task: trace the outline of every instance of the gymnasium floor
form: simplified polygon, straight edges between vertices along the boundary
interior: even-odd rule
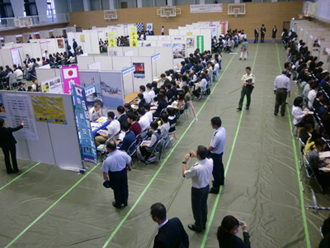
[[[293,145],[297,145],[291,134],[291,117],[287,110],[285,117],[273,115],[274,102],[273,85],[274,79],[280,72],[286,58],[286,54],[281,43],[249,44],[249,57],[247,61],[239,61],[239,54],[225,54],[223,58],[223,67],[219,83],[215,85],[209,99],[193,103],[199,118],[197,122],[187,122],[178,126],[176,134],[177,142],[174,149],[168,153],[160,163],[146,166],[135,162],[134,168],[129,174],[129,189],[130,193],[128,207],[123,210],[114,209],[111,204],[113,200],[113,192],[103,187],[100,166],[92,166],[85,175],[79,176],[75,173],[59,170],[50,165],[30,163],[25,161],[19,161],[22,173],[18,179],[12,182],[16,175],[7,175],[2,157],[0,163],[0,247],[106,247],[147,248],[152,247],[154,237],[157,232],[157,224],[153,222],[149,214],[149,207],[156,202],[162,202],[167,208],[169,218],[176,216],[181,219],[189,236],[191,247],[218,247],[215,233],[223,217],[229,214],[236,216],[248,223],[253,248],[305,247],[317,247],[320,240],[319,228],[328,213],[322,212],[315,214],[310,210],[305,210],[304,205],[311,205],[310,184],[302,170],[304,193],[298,181],[299,155]],[[213,134],[209,119],[215,116],[220,116],[227,131],[227,141],[224,154],[224,160],[226,175],[225,186],[219,195],[210,195],[208,200],[209,218],[206,231],[200,234],[191,231],[186,227],[193,222],[190,200],[191,181],[183,179],[181,175],[181,160],[189,150],[196,149],[199,144],[208,145]],[[245,71],[245,66],[251,66],[256,79],[250,110],[236,111],[241,89],[241,78]],[[329,199],[316,191],[320,205],[329,205]],[[292,84],[293,94],[288,100],[290,111],[296,92],[296,86]],[[194,163],[190,162],[189,167]]]

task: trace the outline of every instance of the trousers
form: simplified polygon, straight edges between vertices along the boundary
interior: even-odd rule
[[[128,197],[129,194],[128,189],[127,170],[126,168],[120,171],[114,172],[108,171],[110,181],[110,185],[114,192],[115,204],[117,207],[121,207],[122,204],[127,205]]]
[[[95,136],[95,143],[96,147],[97,147],[102,144],[104,144],[107,140],[108,139],[102,136]]]
[[[195,222],[195,228],[201,231],[205,228],[207,220],[207,210],[208,212],[207,206],[207,202],[209,191],[209,185],[206,186],[206,187],[199,189],[192,187],[191,192],[191,201],[193,214]]]
[[[242,108],[244,97],[246,94],[247,100],[246,107],[249,108],[251,101],[251,99],[252,87],[243,86],[241,92],[241,97],[239,101],[239,108],[242,109]]]
[[[283,89],[278,89],[276,90],[276,94],[275,107],[274,114],[278,114],[279,110],[279,106],[281,106],[281,115],[284,116],[285,112],[286,102],[287,94],[286,89],[282,88]]]
[[[213,184],[213,188],[215,188],[218,190],[221,185],[224,185],[224,168],[222,160],[223,154],[224,153],[218,154],[214,153],[210,153],[209,157],[212,158],[213,162],[213,169],[212,174],[214,179]]]
[[[17,172],[18,170],[16,155],[16,147],[17,146],[13,145],[8,148],[2,148],[4,156],[7,173],[11,173],[14,169],[14,172]],[[12,168],[10,160],[10,154],[11,156],[11,157],[13,168]]]
[[[245,59],[247,58],[247,53],[248,55],[247,49],[245,52],[241,51],[240,58],[243,58],[243,54]]]
[[[264,42],[264,38],[265,34],[261,33],[261,42],[263,43]]]

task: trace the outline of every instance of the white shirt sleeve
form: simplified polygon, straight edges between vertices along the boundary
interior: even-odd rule
[[[193,167],[189,168],[191,169],[185,171],[184,174],[186,179],[189,179],[197,175],[197,170]]]

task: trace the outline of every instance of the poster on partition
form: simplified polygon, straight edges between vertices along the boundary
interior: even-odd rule
[[[173,44],[173,59],[184,59],[185,57],[185,52],[186,54],[185,48],[185,44]]]
[[[186,38],[186,42],[187,48],[194,48],[194,43],[195,39],[191,37],[192,38]]]
[[[123,80],[123,78],[122,73],[114,72],[100,72],[100,78],[102,90],[103,103],[103,107],[111,109],[116,109],[119,105],[123,106],[124,104]]]
[[[63,66],[61,69],[61,73],[63,84],[63,89],[64,93],[69,94],[71,93],[71,84],[80,86],[80,82],[78,66]]]
[[[80,71],[79,73],[80,81],[80,85],[85,89],[91,86],[95,86],[95,91],[94,93],[87,96],[87,105],[90,106],[94,106],[95,101],[96,102],[100,102],[102,106],[103,103],[101,86],[100,81],[100,73],[96,71]]]
[[[31,96],[32,103],[34,114],[35,120],[38,122],[42,122],[56,124],[67,125],[67,123],[64,106],[63,99],[62,97],[39,96],[38,96],[34,95],[36,96]]]
[[[11,48],[11,53],[13,64],[14,64],[18,66],[22,66],[22,62],[20,54],[20,51],[22,51],[22,47],[18,47],[14,48]]]
[[[81,153],[82,159],[85,162],[89,162],[97,165],[96,149],[93,135],[92,135],[90,119],[89,118],[89,114],[86,102],[85,90],[79,86],[72,85],[72,98],[74,106],[75,115],[76,121]]]
[[[0,118],[4,118],[2,119],[6,118],[5,112],[6,113],[4,104],[2,95],[0,92]]]
[[[134,78],[141,78],[141,79],[145,78],[145,64],[143,63],[133,63],[133,65],[135,68],[134,74]]]
[[[4,102],[8,116],[10,120],[9,126],[14,127],[21,125],[22,122],[26,122],[25,123],[22,133],[23,132],[26,139],[35,141],[39,139],[38,138],[35,122],[32,105],[31,103],[31,99],[29,95],[11,94],[3,94]]]
[[[57,39],[57,43],[58,49],[64,49],[65,47],[64,43],[64,39]]]
[[[41,82],[41,84],[42,92],[51,93],[63,93],[63,90],[61,81],[60,77],[56,77],[46,81]]]

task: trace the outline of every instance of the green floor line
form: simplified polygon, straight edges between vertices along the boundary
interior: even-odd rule
[[[203,238],[201,246],[201,248],[204,248],[206,243],[209,232],[212,224],[220,197],[222,192],[223,186],[221,186],[219,192],[219,193],[216,197],[209,220],[207,224],[205,232]],[[231,149],[226,166],[224,174],[226,178],[226,176],[229,169],[230,164],[232,156],[235,146],[239,131],[243,115],[244,111],[244,108],[242,108],[239,119],[236,131]],[[251,72],[252,73],[254,69],[255,64],[258,51],[259,44],[258,42],[257,46],[253,64]],[[242,106],[244,106],[246,102],[246,98],[244,98],[244,101]]]
[[[303,191],[300,178],[299,170],[299,166],[297,152],[295,140],[293,134],[292,137],[292,142],[293,146],[295,163],[296,167],[297,176],[299,188],[300,198],[301,205],[301,209],[303,221],[305,235],[307,248],[311,248],[311,246],[308,228],[306,215],[305,210],[305,205],[304,200]],[[290,132],[291,134],[292,126],[290,111],[288,104],[287,103],[286,107],[288,118],[290,128]],[[280,73],[282,72],[282,68],[280,62],[279,50],[278,49],[277,43],[276,42],[276,46],[278,61],[279,69]]]
[[[112,233],[108,239],[102,247],[104,248],[108,246],[111,241],[123,224],[127,219],[132,212],[140,201],[155,179],[169,158],[177,146],[183,138],[194,122],[194,120],[192,120],[189,125],[176,143],[171,150],[171,151],[165,159],[148,184],[147,185],[136,201],[132,207],[124,217],[119,224]],[[208,97],[201,107],[196,115],[197,116],[199,115],[201,111],[204,107],[207,101],[212,94],[218,84],[231,63],[235,55],[234,55],[227,65],[225,69],[222,73],[217,82],[214,86],[213,89]]]
[[[39,162],[35,164],[27,170],[22,173],[18,176],[13,179],[9,182],[0,188],[0,191],[8,186],[24,175],[34,168],[40,164],[40,162]]]
[[[81,182],[94,170],[96,169],[101,162],[96,165],[89,171],[79,180],[68,190],[57,200],[40,215],[30,224],[18,235],[6,246],[4,247],[7,248],[9,247],[15,242],[23,235],[35,224],[45,215],[59,202],[67,195]]]

